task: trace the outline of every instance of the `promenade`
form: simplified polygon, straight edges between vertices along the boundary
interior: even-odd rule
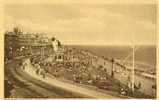
[[[53,78],[49,75],[46,75],[46,78],[44,78],[40,75],[37,75],[35,72],[35,71],[32,66],[28,66],[27,68],[26,66],[25,72],[27,73],[38,80],[42,81],[43,82],[48,83],[48,84],[53,86],[56,87],[60,88],[66,91],[73,92],[71,93],[76,93],[87,97],[98,98],[113,98],[117,97],[109,94],[108,94],[93,90],[89,89],[79,86],[78,86],[74,84],[68,83],[64,82],[66,83],[60,81]]]

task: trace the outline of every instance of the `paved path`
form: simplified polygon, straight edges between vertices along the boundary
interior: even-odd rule
[[[6,63],[5,64],[5,78],[7,79],[13,84],[14,88],[14,89],[9,92],[11,92],[11,96],[9,97],[14,98],[42,98],[55,97],[53,98],[62,97],[53,91],[52,92],[49,90],[43,87],[47,86],[36,80],[33,80],[33,78],[28,76],[29,75],[25,73],[21,70],[19,68],[17,65],[17,63],[20,61],[16,60],[12,60],[14,61],[10,61]],[[42,85],[40,85],[36,84],[37,82]],[[34,81],[31,81],[32,80]]]
[[[83,87],[78,86],[73,84],[67,83],[62,82],[47,76],[46,77],[45,79],[35,73],[35,70],[31,67],[27,67],[25,71],[30,75],[35,78],[42,81],[54,86],[59,87],[63,89],[71,92],[76,93],[83,95],[85,95],[89,97],[102,98],[115,98],[114,96],[100,92],[93,90],[87,89]]]
[[[5,64],[5,73],[8,79],[9,80],[14,84],[15,88],[12,92],[12,97],[17,98],[39,98],[118,98],[119,96],[115,94],[111,94],[98,91],[91,89],[86,88],[82,86],[77,85],[72,83],[63,82],[56,79],[53,76],[47,75],[45,79],[35,73],[35,69],[34,71],[33,67],[29,67],[24,70],[21,70],[23,69],[19,67],[18,63],[21,62],[20,60],[16,59],[17,60],[9,61],[9,62]],[[124,97],[120,96],[120,97],[124,98],[128,98],[126,97]]]

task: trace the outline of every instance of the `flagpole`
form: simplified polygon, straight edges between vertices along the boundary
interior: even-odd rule
[[[134,94],[134,88],[135,78],[134,74],[135,76],[134,68],[135,70],[135,47],[134,38],[134,34],[131,35],[133,35],[132,38],[132,49],[133,55],[132,68],[132,91]]]

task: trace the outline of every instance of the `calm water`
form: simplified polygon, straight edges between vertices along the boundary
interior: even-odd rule
[[[74,45],[69,46],[72,47],[85,50],[89,51],[95,54],[100,56],[104,56],[109,58],[113,58],[123,60],[132,52],[132,48],[129,46],[90,46]],[[148,64],[155,68],[156,66],[156,46],[154,45],[148,46],[143,45],[139,46],[135,46],[138,48],[135,53],[135,60],[140,62]],[[132,59],[132,57],[129,57],[128,61]]]
[[[75,46],[71,46],[71,47],[85,50],[89,51],[95,54],[100,56],[104,56],[110,58],[120,59],[122,60],[130,54],[131,51],[132,53],[132,48],[129,46],[81,46],[77,45]],[[147,67],[154,67],[154,70],[156,67],[156,46],[136,46],[140,48],[139,49],[138,48],[135,54],[135,60],[138,61],[142,62],[143,63],[149,64],[152,66],[146,66]],[[140,90],[141,92],[146,94],[155,97],[156,90],[152,89],[152,84],[153,86],[156,82],[156,80],[152,80],[145,78],[141,76],[135,75],[135,83],[141,83],[142,86]],[[119,80],[123,83],[126,83],[127,79],[126,77],[123,77],[121,73],[117,73],[113,74],[115,75],[114,77]],[[131,57],[127,60],[131,60],[132,59]],[[145,69],[145,65],[144,67]]]

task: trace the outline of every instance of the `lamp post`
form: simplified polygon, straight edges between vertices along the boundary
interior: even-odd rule
[[[111,72],[111,77],[114,78],[114,59],[112,57],[111,61],[112,63]]]
[[[135,57],[134,48],[134,44],[133,47],[133,56],[132,69],[132,92],[134,92],[134,87],[135,79],[133,78],[135,78],[134,74],[135,76],[135,70],[134,72],[135,66]]]
[[[134,77],[135,74],[134,70],[135,68],[135,46],[134,42],[135,44],[134,39],[134,34],[132,34],[132,52],[133,56],[132,63],[132,91],[134,94],[134,90],[135,76]]]

